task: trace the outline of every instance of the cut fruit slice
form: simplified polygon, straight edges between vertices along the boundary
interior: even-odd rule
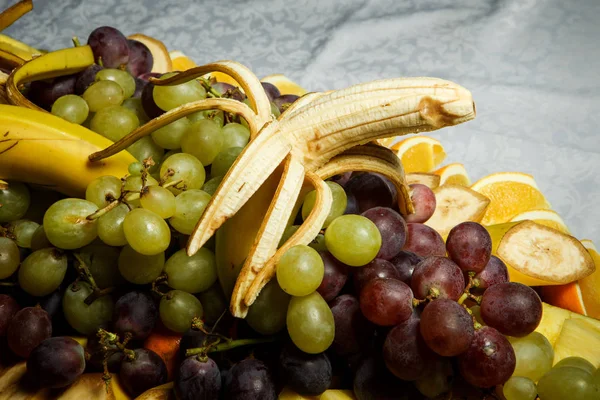
[[[589,240],[582,240],[581,242],[590,254],[595,264],[596,268],[595,272],[579,281],[579,285],[581,289],[581,296],[588,315],[596,319],[600,319],[600,255],[593,243]]]
[[[531,286],[557,285],[570,283],[583,278],[593,273],[595,269],[594,263],[589,253],[577,239],[552,228],[529,221],[521,221],[494,225],[486,227],[492,239],[492,252],[506,263],[511,281],[519,282]]]
[[[587,316],[588,314],[583,299],[582,291],[579,282],[574,282],[563,285],[558,285],[544,286],[540,288],[540,294],[543,300],[555,306],[563,308],[579,314]]]
[[[417,172],[431,172],[444,161],[446,154],[443,147],[439,141],[433,138],[426,136],[413,136],[397,143],[391,147],[401,160],[406,173]]]
[[[521,213],[512,218],[510,222],[522,221],[527,220],[531,220],[539,224],[547,226],[553,228],[562,232],[566,234],[570,234],[569,230],[565,223],[558,213],[552,210],[544,209],[539,209],[537,210],[532,210]]]
[[[128,36],[128,39],[136,40],[146,45],[152,54],[153,58],[153,67],[151,72],[160,73],[164,73],[173,71],[172,61],[168,51],[164,43],[154,38],[139,33]]]
[[[471,182],[469,177],[463,164],[459,163],[451,163],[434,171],[434,174],[440,176],[440,185],[447,184],[456,184],[464,186],[471,186]]]
[[[554,347],[554,364],[565,358],[575,356],[581,357],[592,363],[596,368],[600,367],[600,328],[597,324],[600,320],[593,324],[589,318],[585,319],[572,318],[565,321]]]
[[[178,50],[169,52],[169,56],[171,60],[172,64],[172,69],[175,71],[185,71],[192,68],[196,67],[197,65],[192,59],[187,56],[182,52]]]
[[[489,198],[491,202],[483,218],[482,223],[486,225],[498,224],[511,221],[513,217],[526,211],[551,208],[549,203],[539,189],[533,177],[528,174],[517,172],[504,172],[491,174],[474,183],[471,188],[476,191],[483,194]]]
[[[463,222],[468,221],[479,222],[484,214],[489,203],[489,199],[483,195],[461,185],[446,184],[439,187],[433,190],[436,197],[436,209],[430,219],[425,222],[425,224],[436,230],[444,239],[453,227]]]
[[[422,184],[429,187],[430,189],[434,189],[440,186],[440,176],[435,174],[427,173],[418,173],[409,173],[405,175],[406,182],[410,185],[415,183]]]
[[[0,33],[0,50],[3,50],[20,58],[26,61],[30,60],[34,57],[46,53],[42,51],[35,49],[32,47],[9,36]]]
[[[543,303],[543,309],[542,318],[538,326],[535,331],[540,333],[546,337],[553,347],[555,344],[560,334],[563,325],[566,320],[571,318],[575,314],[568,310],[545,303]]]
[[[286,95],[287,94],[301,96],[307,93],[308,91],[299,85],[282,74],[272,74],[274,75],[269,75],[261,79],[261,82],[265,82],[270,83],[277,87],[282,95]]]

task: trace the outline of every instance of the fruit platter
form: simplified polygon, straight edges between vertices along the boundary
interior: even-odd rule
[[[472,182],[463,163],[446,163],[443,144],[426,133],[468,123],[477,117],[476,98],[459,83],[432,77],[383,79],[325,92],[310,92],[280,73],[259,79],[248,67],[228,59],[199,66],[182,52],[167,49],[160,39],[101,25],[68,48],[44,50],[0,33],[0,399],[360,400],[377,399],[600,400],[600,256],[592,240],[574,237],[528,173],[496,172]],[[33,2],[24,0],[0,13],[0,32],[33,9]]]

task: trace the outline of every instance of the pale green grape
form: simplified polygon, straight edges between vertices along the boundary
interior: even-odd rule
[[[203,185],[205,181],[206,175],[205,169],[198,159],[191,155],[183,153],[178,153],[172,155],[162,163],[160,170],[160,176],[163,177],[167,176],[167,171],[172,170],[173,174],[169,176],[165,179],[165,183],[183,181],[177,186],[185,185],[187,190],[200,189]],[[182,192],[182,190],[170,185],[169,189],[176,195]]]
[[[140,126],[146,123],[150,120],[143,108],[140,98],[126,98],[121,105],[126,108],[135,113],[139,120]]]
[[[9,182],[8,189],[0,189],[0,203],[3,207],[0,207],[0,223],[8,222],[20,219],[25,215],[30,205],[30,193],[27,186],[20,182]]]
[[[92,120],[95,115],[95,113],[90,111],[88,114],[88,116],[85,121],[81,124],[82,126],[88,129],[90,129],[91,123]]]
[[[203,110],[191,114],[187,116],[190,122],[193,123],[203,119],[211,120],[216,123],[221,127],[223,127],[225,120],[224,112],[220,110]]]
[[[346,209],[347,203],[347,197],[343,188],[335,182],[327,181],[326,183],[329,187],[332,193],[333,201],[328,215],[323,225],[326,229],[332,221],[336,218],[343,215]],[[302,215],[303,221],[307,219],[314,206],[316,199],[316,191],[313,190],[306,195],[302,207]]]
[[[214,325],[221,316],[228,308],[228,303],[223,292],[223,290],[218,282],[215,282],[209,289],[198,294],[199,300],[203,307],[204,317],[204,321],[209,324]]]
[[[33,234],[31,238],[31,250],[36,251],[47,247],[51,247],[52,245],[48,239],[45,232],[43,225],[39,225]]]
[[[120,179],[114,176],[107,175],[98,177],[88,184],[85,195],[85,199],[95,204],[100,208],[104,208],[113,201],[120,198],[122,183]]]
[[[318,252],[323,252],[327,251],[327,249],[325,241],[325,237],[324,235],[319,233],[316,238],[311,241],[311,243],[309,243],[309,247],[310,247],[314,249]]]
[[[123,230],[126,238],[130,246],[137,252],[141,254],[150,256],[162,253],[168,248],[171,238],[170,230],[168,225],[165,220],[155,213],[149,210],[141,208],[137,208],[129,212],[125,217],[123,224]]]
[[[222,176],[216,176],[205,182],[202,188],[202,190],[212,196],[216,191],[221,183],[224,177]]]
[[[97,225],[95,220],[88,220],[87,217],[99,209],[96,205],[89,201],[80,199],[68,198],[59,201],[52,205],[47,211],[44,217],[43,223],[47,238],[55,246],[62,249],[74,249],[82,247],[92,242],[97,236]]]
[[[118,263],[119,273],[128,281],[135,284],[147,284],[153,282],[161,273],[163,269],[165,261],[165,252],[150,256],[143,255],[133,250],[131,246],[127,245],[122,248],[119,256]]]
[[[102,289],[121,284],[125,282],[124,278],[120,274],[118,268],[118,260],[121,249],[103,244],[90,244],[79,251],[80,256],[86,264],[98,287]]]
[[[206,98],[206,91],[196,79],[193,79],[187,82],[175,85],[165,86],[155,86],[153,90],[153,98],[157,106],[163,110],[167,111],[184,104]],[[165,79],[176,74],[174,73],[168,73],[163,75],[160,79]]]
[[[85,304],[85,300],[93,291],[89,284],[85,282],[79,281],[79,282],[69,285],[64,294],[62,303],[64,316],[69,324],[77,331],[82,334],[87,335],[94,333],[103,325],[111,321],[113,313],[114,305],[113,298],[109,295],[103,296],[95,300],[89,305]]]
[[[300,228],[300,225],[291,225],[287,227],[286,227],[279,242],[278,247],[281,247],[287,240],[291,238],[294,233]]]
[[[567,367],[575,367],[580,368],[590,373],[590,374],[594,374],[596,369],[593,364],[592,364],[587,360],[581,357],[571,356],[561,360],[552,367],[554,368]]]
[[[172,290],[162,297],[159,306],[159,312],[161,320],[167,328],[175,332],[182,333],[191,328],[192,321],[194,317],[203,318],[203,307],[199,300],[191,294],[180,290]]]
[[[22,219],[12,223],[13,229],[13,235],[15,236],[17,245],[22,248],[31,248],[32,237],[34,233],[40,225],[33,221]]]
[[[538,397],[542,400],[563,400],[567,399],[571,400],[592,400],[600,398],[599,388],[595,385],[591,374],[579,367],[568,367],[553,368],[542,377],[537,384]]]
[[[296,245],[287,250],[277,264],[276,274],[279,285],[285,292],[293,296],[305,296],[315,291],[320,285],[324,275],[324,263],[317,251],[306,245]]]
[[[138,161],[139,162],[134,162],[129,165],[128,168],[128,172],[130,175],[137,176],[141,176],[143,169],[143,165],[142,163]]]
[[[135,193],[141,193],[143,182],[141,176],[131,176],[127,177],[123,186],[123,191],[128,193],[128,196]],[[146,183],[146,187],[150,186],[154,186],[158,185],[158,181],[151,176],[147,176]],[[131,200],[126,198],[127,201],[131,206],[136,207],[140,206],[140,199]]]
[[[121,204],[116,207],[105,214],[98,218],[97,227],[98,237],[106,244],[112,246],[123,246],[128,243],[123,230],[123,222],[129,210],[126,204]]]
[[[250,132],[248,128],[243,125],[236,123],[230,123],[226,125],[222,128],[223,141],[222,148],[225,149],[233,147],[245,147],[248,143],[250,139]]]
[[[335,258],[345,264],[352,266],[361,266],[365,265],[374,259],[380,249],[382,239],[379,231],[376,225],[371,221],[365,217],[357,215],[343,215],[332,221],[325,233],[325,241],[327,248]]]
[[[257,332],[264,335],[271,335],[279,332],[286,326],[286,318],[288,311],[288,307],[291,297],[281,289],[274,278],[263,287],[254,303],[250,307],[245,321]]]
[[[89,107],[85,100],[79,96],[71,94],[65,95],[57,99],[53,104],[51,109],[51,113],[75,124],[82,124],[87,119],[89,112]]]
[[[593,374],[592,379],[593,381],[597,387],[598,388],[600,388],[600,368],[597,368]]]
[[[191,293],[198,293],[206,290],[212,286],[217,280],[217,270],[215,256],[213,252],[205,248],[201,248],[197,253],[192,256],[188,256],[185,249],[179,250],[170,257],[165,264],[164,272],[166,273],[168,278],[167,283],[169,287]]]
[[[223,150],[217,154],[213,161],[211,169],[211,174],[214,176],[224,176],[228,171],[236,160],[239,155],[244,149],[241,147],[232,147],[227,149]]]
[[[151,157],[155,164],[149,168],[149,171],[152,172],[158,171],[158,166],[162,160],[164,154],[164,150],[158,145],[154,142],[150,136],[147,136],[140,139],[125,149],[135,158],[139,161],[142,162]]]
[[[34,296],[45,296],[51,293],[59,287],[63,280],[67,269],[67,256],[62,252],[54,248],[45,248],[32,253],[22,262],[18,272],[18,278],[19,286],[26,292]]]
[[[552,368],[554,356],[554,352],[552,346],[544,335],[537,332],[533,332],[526,336],[518,338],[512,337],[508,337],[514,350],[516,358],[516,367],[513,376],[517,376],[526,377],[536,382],[548,371]]]
[[[210,120],[201,120],[194,123],[189,126],[181,140],[181,148],[184,153],[190,154],[197,158],[204,166],[210,165],[221,150],[223,145],[223,141],[222,128],[214,122]]]
[[[118,141],[127,135],[139,126],[139,121],[135,113],[128,109],[119,105],[111,105],[113,106],[108,106],[96,112],[90,124],[90,129],[114,142]]]
[[[108,106],[120,105],[123,101],[125,97],[121,86],[115,82],[111,81],[100,81],[94,83],[86,89],[82,96],[88,105],[91,112],[95,113]]]
[[[201,190],[189,190],[179,194],[176,198],[176,212],[169,220],[170,225],[179,232],[187,235],[191,234],[195,226],[202,215],[211,197],[209,194]]]
[[[181,118],[151,133],[152,138],[156,144],[165,149],[179,149],[181,146],[181,140],[190,125],[190,121],[185,117]]]
[[[19,265],[20,261],[20,252],[18,247],[16,243],[11,239],[4,237],[0,237],[0,279],[4,279],[12,275],[17,269]]]
[[[130,98],[134,94],[135,90],[135,81],[133,77],[125,70],[109,68],[106,68],[97,72],[95,79],[97,81],[112,81],[117,83],[122,88],[124,97],[126,99]]]
[[[174,215],[176,208],[176,203],[174,194],[170,191],[160,186],[149,186],[142,194],[140,201],[142,207],[155,213],[164,219],[169,218]]]
[[[270,103],[271,107],[271,112],[276,118],[279,117],[281,113],[278,106],[272,102]]]
[[[444,393],[449,392],[452,388],[452,378],[453,372],[452,365],[449,358],[438,357],[430,361],[430,365],[426,374],[415,381],[415,385],[419,392],[428,398],[437,398]]]
[[[289,335],[296,347],[305,352],[311,354],[317,354],[323,352],[329,348],[333,341],[335,332],[334,320],[332,312],[328,305],[318,292],[314,292],[306,296],[300,297],[292,297],[289,304],[286,321]]]
[[[524,377],[516,376],[512,376],[503,386],[503,394],[506,400],[535,400],[537,396],[537,389],[535,383],[531,379]]]

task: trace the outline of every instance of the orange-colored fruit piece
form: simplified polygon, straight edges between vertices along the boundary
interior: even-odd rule
[[[447,184],[445,183],[466,186],[470,186],[471,182],[469,177],[463,164],[459,163],[451,163],[432,172],[440,177],[440,185]]]
[[[550,304],[565,309],[584,315],[588,316],[583,300],[581,288],[578,282],[573,282],[568,284],[562,285],[544,286],[540,288],[541,295],[544,300]]]
[[[174,71],[185,71],[192,68],[196,67],[197,65],[192,59],[187,56],[182,52],[178,50],[168,52],[172,63],[172,67]]]
[[[431,137],[419,135],[402,140],[391,147],[400,159],[403,165],[405,173],[418,172],[431,172],[444,161],[446,154],[443,147],[439,141]]]
[[[570,234],[570,231],[563,220],[558,213],[552,210],[544,209],[538,210],[532,210],[521,213],[512,218],[510,222],[529,220],[531,220],[539,224],[547,226],[553,228],[562,232],[566,234]]]
[[[261,79],[261,82],[265,82],[270,83],[277,87],[282,95],[288,95],[286,94],[301,96],[307,93],[308,91],[295,82],[291,80],[283,74],[274,74],[265,77]]]
[[[587,249],[595,263],[596,268],[595,272],[579,281],[579,285],[581,289],[582,299],[587,311],[587,315],[600,320],[600,255],[593,243],[589,240],[582,240],[581,242]]]
[[[162,358],[166,365],[168,373],[168,379],[173,380],[175,370],[179,363],[179,348],[182,336],[182,335],[171,331],[161,325],[159,325],[147,338],[144,343],[144,347],[157,353]]]

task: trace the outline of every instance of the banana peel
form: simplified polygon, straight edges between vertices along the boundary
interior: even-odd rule
[[[0,34],[0,49],[15,56],[16,56],[25,61],[28,61],[35,57],[39,56],[46,53],[46,52],[36,49],[24,43],[4,34]]]

